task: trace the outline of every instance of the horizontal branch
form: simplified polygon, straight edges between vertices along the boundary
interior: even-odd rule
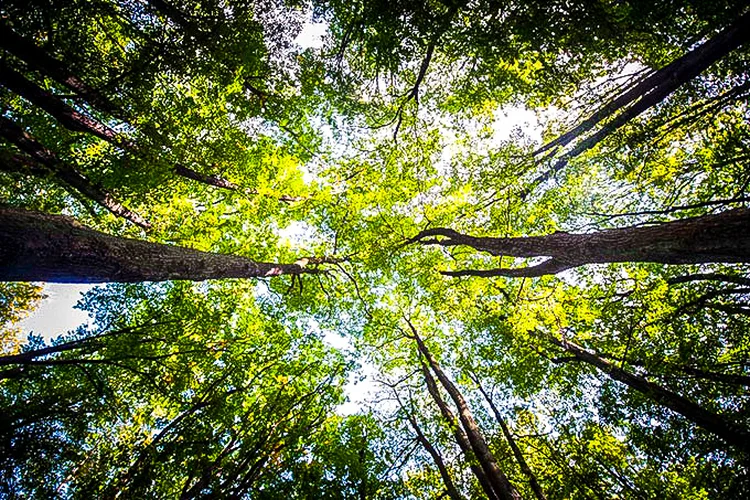
[[[478,237],[462,234],[447,228],[434,228],[425,230],[408,240],[405,245],[417,243],[424,245],[455,246],[465,246],[496,256],[505,256],[525,258],[536,257],[548,257],[545,262],[528,268],[451,271],[443,272],[449,276],[485,276],[530,277],[554,274],[570,268],[596,263],[635,262],[651,262],[667,264],[691,264],[716,262],[739,263],[750,262],[750,209],[739,208],[716,214],[712,214],[649,226],[633,226],[590,233],[578,234],[559,232],[543,236],[519,237],[512,238]]]

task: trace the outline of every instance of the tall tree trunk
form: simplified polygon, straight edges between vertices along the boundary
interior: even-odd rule
[[[257,262],[244,257],[211,253],[180,247],[112,236],[86,228],[67,216],[53,215],[0,207],[0,281],[37,281],[77,283],[124,282],[179,280],[201,281],[206,279],[267,277],[285,274],[295,275],[321,272],[314,268],[307,268],[302,264],[280,264]]]
[[[72,131],[89,133],[106,141],[118,147],[130,150],[138,154],[135,145],[120,137],[115,131],[103,124],[77,111],[58,97],[43,89],[36,84],[6,65],[0,62],[0,84],[17,94],[25,98],[48,113],[66,128]],[[206,175],[182,165],[178,165],[173,169],[177,175],[220,188],[231,190],[237,190],[239,186],[218,176]]]
[[[502,430],[503,434],[511,449],[522,471],[527,477],[534,494],[538,500],[547,500],[546,496],[538,482],[536,476],[528,465],[522,453],[494,402],[489,394],[485,391],[478,378],[472,376],[473,380],[488,403],[496,419]]]
[[[726,384],[739,385],[750,387],[750,376],[737,374],[713,372],[689,366],[679,366],[677,369],[696,378],[698,378]]]
[[[550,257],[546,262],[526,268],[452,271],[442,273],[449,276],[481,276],[532,277],[555,274],[564,270],[593,263],[638,262],[653,262],[667,264],[687,264],[717,262],[737,263],[750,261],[750,209],[738,208],[720,213],[691,218],[650,226],[632,226],[585,234],[574,234],[559,232],[543,236],[509,238],[477,237],[462,234],[450,229],[436,228],[423,231],[407,242],[428,245],[454,246],[463,245],[498,256],[502,255],[516,257]]]
[[[493,488],[501,500],[518,500],[522,497],[500,469],[495,458],[485,440],[478,425],[474,419],[469,407],[460,392],[445,374],[431,354],[412,324],[409,321],[409,325],[420,352],[425,358],[428,364],[458,409],[459,420],[463,426],[472,449],[485,472]]]
[[[99,92],[88,85],[70,71],[68,66],[50,55],[32,41],[15,33],[3,22],[0,26],[0,46],[9,53],[21,60],[31,67],[47,75],[70,89],[87,102],[101,111],[105,112],[122,119],[124,114],[121,110]]]
[[[86,197],[94,201],[114,214],[124,218],[145,229],[151,228],[149,222],[139,215],[121,204],[109,193],[95,185],[71,166],[62,162],[50,151],[43,146],[17,125],[7,118],[0,116],[0,136],[14,144],[22,151],[28,154],[31,158],[51,171],[56,178],[79,192]],[[22,171],[27,165],[23,158],[16,155],[1,160],[9,161],[13,169]],[[32,167],[31,173],[35,173]]]
[[[67,129],[77,132],[87,132],[115,145],[122,146],[124,142],[119,139],[116,132],[103,124],[78,112],[58,97],[43,89],[14,70],[0,61],[0,84],[46,111]]]
[[[429,393],[437,405],[444,419],[453,433],[457,443],[477,480],[489,500],[499,500],[499,496],[495,492],[489,480],[482,467],[477,464],[476,457],[466,434],[459,424],[455,416],[441,396],[436,382],[430,372],[426,364],[422,360],[421,365],[421,370]]]
[[[431,444],[422,431],[415,417],[404,408],[408,420],[416,435],[418,441],[432,458],[438,470],[445,487],[447,494],[451,500],[463,500],[455,486],[439,451]]]
[[[647,110],[663,101],[678,88],[698,75],[718,60],[745,44],[750,38],[750,11],[737,19],[730,25],[712,38],[661,69],[655,72],[610,102],[604,105],[591,116],[572,129],[535,151],[534,156],[554,148],[565,146],[619,110],[635,101],[633,105],[621,113],[595,133],[579,143],[556,162],[551,169],[539,175],[532,183],[532,189],[565,167],[569,160],[592,148],[607,136]]]
[[[569,352],[579,360],[594,366],[612,378],[643,394],[660,405],[664,406],[681,415],[703,429],[718,436],[730,445],[745,452],[750,452],[750,433],[746,428],[728,421],[722,417],[671,391],[640,376],[631,373],[569,341],[559,339],[549,336],[551,342]]]

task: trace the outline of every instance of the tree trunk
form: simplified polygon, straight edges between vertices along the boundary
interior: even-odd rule
[[[612,378],[643,394],[660,405],[664,406],[681,415],[703,429],[718,436],[730,445],[745,452],[750,452],[750,434],[747,429],[726,420],[722,417],[677,394],[642,377],[628,372],[608,361],[596,355],[569,341],[556,339],[550,336],[551,342],[567,351],[580,360],[594,366]]]
[[[201,281],[206,279],[267,277],[285,274],[295,275],[321,272],[298,264],[280,264],[257,262],[244,257],[211,253],[180,247],[112,236],[86,228],[69,217],[0,207],[0,281],[38,281],[74,283],[129,282],[179,280]]]
[[[119,139],[115,131],[99,122],[80,113],[67,104],[63,100],[40,87],[35,83],[29,80],[5,64],[0,63],[0,84],[39,107],[48,113],[67,129],[76,132],[87,132],[117,146],[123,146],[123,141]]]
[[[543,236],[509,238],[477,237],[462,234],[450,229],[439,228],[424,230],[407,242],[428,245],[454,246],[463,245],[498,256],[502,255],[516,257],[550,257],[546,262],[526,268],[452,271],[442,273],[449,276],[483,276],[532,277],[555,274],[564,270],[593,263],[638,262],[653,262],[667,264],[689,264],[719,262],[733,263],[750,262],[750,209],[740,208],[720,213],[691,218],[650,226],[632,226],[585,234],[574,234],[559,232]]]
[[[472,449],[485,472],[493,488],[501,500],[520,500],[521,496],[500,469],[494,456],[488,446],[466,402],[460,392],[444,373],[431,354],[413,326],[409,324],[420,351],[439,381],[454,402],[458,410],[459,419],[463,426]]]
[[[421,430],[415,418],[404,409],[407,413],[407,418],[412,428],[415,432],[418,441],[431,457],[437,467],[446,489],[447,494],[451,500],[462,500],[461,496],[458,492],[443,461],[442,457],[436,448],[428,440]]]
[[[13,32],[4,22],[0,27],[0,47],[21,60],[31,67],[47,75],[70,89],[90,104],[100,110],[122,119],[124,113],[96,90],[89,86],[70,71],[66,65],[49,55],[32,41]]]
[[[124,218],[145,229],[151,228],[149,222],[139,215],[124,206],[114,199],[112,195],[100,189],[72,167],[60,161],[54,154],[39,143],[31,136],[10,120],[0,115],[0,135],[29,155],[36,161],[51,171],[56,178],[79,192],[86,197],[94,201],[114,214]],[[11,168],[21,171],[28,166],[24,159],[16,155],[2,159],[11,163]],[[34,174],[33,168],[29,171]]]
[[[661,102],[678,88],[698,75],[714,63],[729,53],[745,44],[750,38],[750,12],[743,15],[722,31],[704,43],[646,78],[598,110],[590,117],[569,131],[535,151],[533,155],[538,155],[553,148],[565,146],[622,108],[636,101],[633,105],[604,126],[596,133],[579,143],[555,163],[553,167],[536,178],[532,183],[532,187],[544,182],[566,165],[569,160],[592,148],[607,136],[645,111]]]
[[[487,476],[484,471],[476,462],[476,458],[468,438],[466,434],[459,425],[456,418],[440,394],[438,387],[427,366],[421,361],[421,370],[429,393],[437,405],[440,411],[453,433],[457,443],[477,480],[489,500],[499,500],[498,496],[495,492]]]
[[[0,84],[44,110],[70,131],[90,133],[118,147],[130,150],[137,153],[135,145],[118,136],[115,131],[101,123],[77,111],[58,97],[43,89],[33,82],[27,79],[21,74],[4,64],[0,63]],[[182,165],[178,165],[173,169],[177,175],[220,188],[231,190],[237,190],[239,186],[227,180],[217,176],[203,174]]]
[[[750,376],[737,374],[712,372],[689,366],[680,366],[677,369],[693,377],[726,384],[739,385],[750,387]]]
[[[711,371],[689,365],[681,364],[674,364],[670,363],[665,360],[661,360],[657,362],[661,368],[660,373],[651,373],[655,376],[676,376],[675,372],[681,372],[694,378],[708,380],[719,383],[734,385],[740,385],[750,387],[750,375],[727,373]],[[648,370],[648,364],[639,360],[626,360],[622,362],[632,365],[641,367]],[[579,361],[577,357],[571,357],[565,361]],[[616,359],[615,357],[606,356],[607,358]]]
[[[479,382],[478,378],[472,377],[477,385],[479,390],[487,401],[496,419],[502,430],[503,434],[511,449],[523,473],[527,476],[531,487],[535,495],[538,500],[547,500],[546,496],[541,488],[535,475],[527,463],[520,449],[516,443],[511,433],[498,409],[495,405],[492,399]]]

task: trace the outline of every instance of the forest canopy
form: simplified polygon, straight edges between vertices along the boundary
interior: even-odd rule
[[[3,0],[0,14],[0,498],[210,498],[506,499],[744,498],[750,488],[750,10],[743,1],[567,1]],[[95,283],[78,304],[92,319],[73,331],[36,332],[24,339],[15,324],[43,299],[43,283]],[[324,33],[319,44],[300,36],[314,27]],[[367,397],[353,405],[346,400],[367,387]]]

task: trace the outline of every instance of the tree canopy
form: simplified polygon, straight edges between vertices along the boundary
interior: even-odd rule
[[[533,1],[5,0],[0,7],[0,315],[0,496],[11,498],[213,498],[504,499],[742,498],[750,491],[750,11],[742,1]],[[37,332],[22,340],[13,324],[42,298],[41,282],[96,283],[78,304],[92,319],[74,331]],[[304,41],[312,26],[325,32],[319,45]]]

